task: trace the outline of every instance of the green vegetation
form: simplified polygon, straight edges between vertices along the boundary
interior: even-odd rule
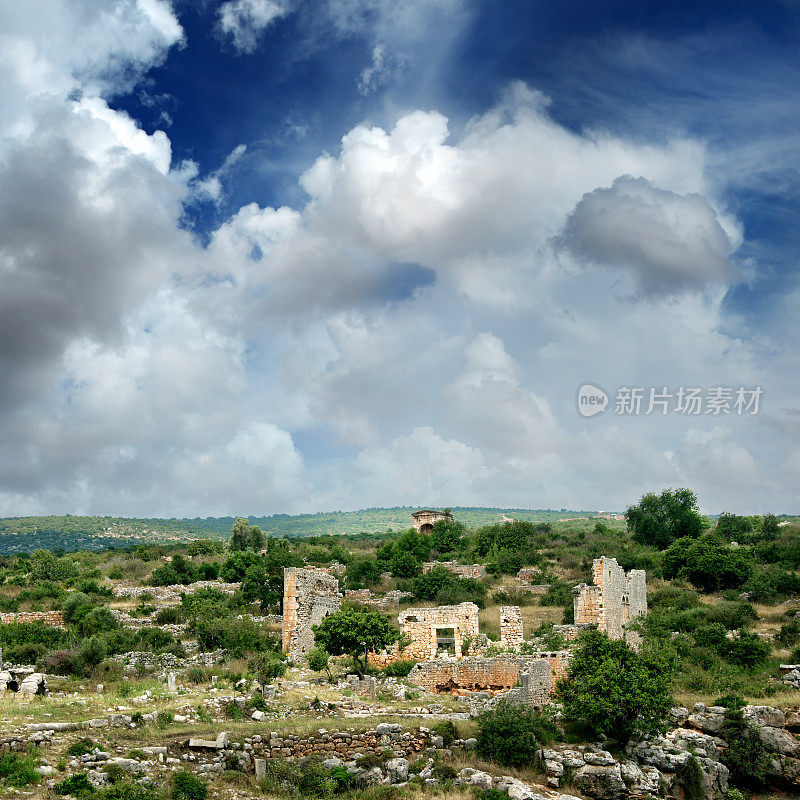
[[[479,732],[477,738],[477,752],[482,758],[505,766],[520,767],[532,764],[537,750],[540,745],[554,740],[557,730],[548,717],[532,709],[505,701],[501,701],[493,708],[483,713],[479,718]]]
[[[392,626],[388,617],[376,611],[346,606],[339,611],[329,615],[313,628],[316,643],[329,654],[335,656],[347,655],[351,657],[357,670],[361,673],[367,671],[367,653],[380,651],[392,645],[400,638],[400,633]]]
[[[198,777],[193,773],[181,770],[173,774],[170,789],[170,796],[171,800],[206,800],[208,793],[208,783]]]
[[[564,705],[565,716],[572,722],[585,725],[596,735],[612,737],[625,744],[634,732],[654,733],[659,731],[671,705],[672,678],[675,672],[674,654],[665,647],[654,646],[647,641],[639,653],[622,640],[611,640],[603,632],[589,631],[582,634],[568,667],[567,677],[558,683],[557,693]]]

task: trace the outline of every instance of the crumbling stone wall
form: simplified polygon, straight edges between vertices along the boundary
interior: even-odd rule
[[[61,611],[49,611],[45,612],[28,612],[6,613],[0,614],[0,624],[21,623],[41,623],[56,627],[64,627],[64,623],[63,616]]]
[[[444,568],[461,577],[470,578],[481,580],[485,579],[487,575],[484,565],[480,564],[465,565],[453,561],[449,562],[431,561],[433,562],[425,562],[422,567],[423,573],[427,573],[433,569],[439,567]]]
[[[474,603],[466,602],[455,606],[441,606],[434,608],[413,608],[401,613],[398,618],[403,633],[411,639],[411,644],[402,651],[402,658],[424,660],[435,659],[439,648],[437,643],[443,631],[453,630],[454,657],[458,659],[462,657],[464,650],[464,638],[469,637],[473,640],[479,636],[478,607]]]
[[[114,586],[114,595],[119,598],[138,598],[145,594],[151,595],[156,606],[165,605],[172,605],[180,603],[182,594],[191,594],[202,588],[213,588],[225,594],[233,595],[239,587],[240,583],[225,583],[217,581],[197,581],[188,585],[178,584],[158,587],[154,586],[130,586],[118,585]]]
[[[519,649],[524,639],[522,617],[520,608],[517,606],[500,606],[500,642],[502,646],[508,648]]]
[[[314,638],[312,626],[320,623],[324,617],[340,609],[342,600],[337,578],[326,571],[314,569],[284,568],[284,585],[282,635],[283,650],[291,657],[298,658],[309,652],[314,646]]]
[[[594,624],[599,630],[607,633],[610,638],[615,639],[626,638],[633,643],[638,643],[640,637],[634,633],[626,630],[628,623],[636,617],[647,613],[646,587],[646,573],[642,570],[631,570],[627,575],[614,558],[602,557],[593,561],[593,577],[594,585],[581,584],[573,589],[575,623]]]
[[[399,590],[392,590],[387,592],[382,596],[376,596],[368,589],[347,589],[345,592],[345,599],[354,602],[384,610],[398,607],[400,603],[400,598],[403,593]]]
[[[540,567],[522,567],[517,574],[517,579],[524,582],[532,581],[540,577],[542,573]]]
[[[408,678],[410,682],[430,692],[444,692],[465,696],[475,692],[506,693],[517,685],[522,673],[528,676],[522,684],[526,704],[541,706],[548,702],[558,680],[564,677],[569,656],[567,650],[537,653],[525,656],[508,654],[490,658],[482,657],[472,657],[456,661],[441,659],[416,663]]]

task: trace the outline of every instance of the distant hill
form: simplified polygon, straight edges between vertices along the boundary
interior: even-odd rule
[[[0,554],[32,551],[38,548],[72,550],[88,549],[95,550],[146,543],[174,543],[185,540],[202,538],[223,539],[228,537],[235,517],[180,519],[96,517],[66,515],[0,519]],[[411,526],[411,514],[419,507],[395,507],[391,508],[373,508],[349,512],[336,511],[297,515],[278,514],[266,517],[249,516],[249,521],[273,536],[352,535],[404,530]],[[586,512],[565,510],[452,507],[453,514],[469,528],[516,519],[535,521],[553,521],[566,518],[597,516],[597,511]]]

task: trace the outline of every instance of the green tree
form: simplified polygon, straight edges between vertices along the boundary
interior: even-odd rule
[[[646,494],[637,505],[630,506],[625,513],[628,528],[636,542],[662,549],[666,548],[674,541],[683,537],[697,538],[704,528],[704,521],[698,510],[698,503],[695,494],[688,489],[666,489],[659,495],[652,493]]]
[[[610,640],[604,632],[588,631],[580,636],[574,655],[570,660],[566,678],[557,684],[557,694],[563,703],[565,715],[570,719],[584,721],[596,735],[612,737],[625,744],[634,732],[655,733],[660,729],[671,705],[671,685],[675,667],[671,652],[644,645],[639,653],[623,640]]]
[[[360,588],[366,586],[371,586],[377,584],[381,578],[381,567],[375,558],[364,557],[362,558],[354,559],[346,566],[346,578],[348,587],[353,588]]]
[[[460,545],[462,544],[465,527],[462,523],[456,520],[439,520],[433,524],[430,538],[434,550],[440,553],[448,553],[459,549]]]
[[[390,569],[392,576],[400,578],[411,578],[421,573],[422,563],[417,559],[413,553],[406,551],[395,553],[390,563]]]
[[[780,531],[778,520],[774,514],[767,514],[763,517],[762,524],[762,536],[767,539],[774,539]]]
[[[715,533],[708,533],[696,539],[684,538],[676,541],[666,550],[662,558],[662,569],[664,577],[673,578],[682,575],[703,591],[710,592],[728,588],[739,588],[751,577],[753,570],[753,559],[748,548],[733,548]]]
[[[377,652],[389,647],[400,639],[400,633],[392,627],[388,617],[376,611],[346,606],[344,608],[325,617],[319,625],[313,626],[316,643],[329,654],[335,656],[347,655],[351,656],[358,672],[362,675],[367,667],[367,657],[370,652]]]
[[[231,536],[229,547],[230,551],[244,551],[248,550],[259,551],[264,547],[265,539],[265,534],[258,526],[251,526],[247,519],[239,517],[235,521],[231,531]]]

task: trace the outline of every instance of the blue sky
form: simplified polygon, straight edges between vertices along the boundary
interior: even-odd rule
[[[622,508],[650,489],[690,485],[708,512],[800,512],[800,405],[797,400],[798,58],[799,5],[790,1],[761,3],[485,2],[478,0],[203,0],[33,0],[24,6],[0,0],[0,299],[0,513],[101,513],[135,515],[257,514],[412,504]],[[616,397],[624,386],[677,394],[681,387],[763,390],[757,413],[615,413]],[[579,415],[576,398],[584,383],[601,388],[610,399],[603,414]]]

